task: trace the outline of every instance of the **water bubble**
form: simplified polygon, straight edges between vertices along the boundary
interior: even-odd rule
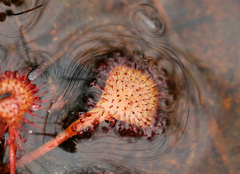
[[[140,34],[144,34],[143,33],[153,37],[158,37],[163,35],[166,30],[166,22],[165,22],[163,14],[162,14],[155,8],[147,4],[141,4],[133,9],[133,11],[132,20],[136,29]]]

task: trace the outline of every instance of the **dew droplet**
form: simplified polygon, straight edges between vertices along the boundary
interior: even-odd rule
[[[32,105],[32,109],[35,111],[36,111],[42,106],[40,105],[34,104],[36,105]]]

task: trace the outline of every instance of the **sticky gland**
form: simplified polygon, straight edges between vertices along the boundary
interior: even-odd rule
[[[40,108],[39,103],[44,102],[40,100],[40,96],[44,94],[34,95],[39,92],[39,87],[37,86],[27,79],[28,73],[24,75],[17,71],[11,72],[13,71],[7,71],[4,73],[0,73],[0,114],[1,126],[6,125],[0,132],[0,136],[2,136],[4,132],[8,129],[9,137],[7,143],[9,147],[9,162],[10,174],[15,174],[15,161],[17,148],[16,139],[19,146],[22,151],[24,151],[21,144],[21,140],[23,142],[27,141],[22,138],[18,129],[22,129],[22,130],[26,131],[21,125],[22,122],[26,122],[36,127],[38,127],[23,117],[26,112],[33,116],[40,117],[40,116],[34,114],[31,109],[34,107]]]
[[[121,63],[112,67],[108,75],[100,72],[100,74],[108,77],[106,81],[102,80],[105,84],[104,88],[94,82],[90,85],[99,89],[102,93],[98,102],[94,108],[90,111],[81,116],[81,118],[72,123],[68,128],[56,137],[32,152],[18,160],[17,160],[16,164],[18,167],[22,167],[30,163],[36,159],[40,157],[71,137],[78,134],[82,134],[83,130],[87,128],[93,130],[96,125],[103,121],[107,121],[114,127],[116,120],[121,121],[131,126],[136,133],[141,132],[141,136],[142,135],[152,136],[148,134],[154,132],[155,132],[154,127],[158,103],[159,96],[158,91],[158,86],[151,77],[147,75],[143,72],[130,67],[125,66],[125,65]]]

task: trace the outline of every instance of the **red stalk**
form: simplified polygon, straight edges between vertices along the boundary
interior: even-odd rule
[[[10,170],[10,174],[15,174],[16,166],[15,168],[15,163],[16,149],[15,136],[13,128],[10,125],[8,129],[9,131],[9,138],[13,138],[10,140],[9,149],[9,160]]]
[[[77,134],[82,130],[87,127],[92,125],[94,121],[95,120],[97,119],[97,115],[92,115],[90,120],[89,117],[85,118],[89,120],[83,122],[83,120],[79,119],[74,122],[65,130],[60,134],[53,139],[49,141],[40,147],[16,161],[16,166],[18,167],[22,167],[28,164],[45,154],[53,149],[68,139]],[[91,110],[90,112],[92,113]]]

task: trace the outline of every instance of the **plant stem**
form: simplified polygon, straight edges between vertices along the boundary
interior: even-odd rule
[[[30,153],[26,155],[19,160],[18,160],[16,164],[18,167],[22,167],[30,163],[48,152],[53,149],[66,140],[71,137],[77,134],[77,132],[73,132],[70,125],[68,128],[56,137]],[[78,120],[73,123],[74,124],[75,124],[79,121]]]
[[[87,113],[91,113],[91,117],[85,117],[87,118],[83,120],[79,119],[74,122],[65,130],[53,139],[49,141],[40,147],[28,154],[24,156],[20,159],[16,161],[16,166],[18,167],[22,167],[28,164],[45,154],[53,149],[68,139],[77,134],[82,130],[87,127],[90,126],[92,126],[93,122],[98,118],[98,114],[93,114],[97,112],[92,112],[94,109],[91,111]],[[2,170],[6,171],[8,170],[6,170],[8,166],[4,166]],[[97,120],[100,121],[101,121],[101,119]]]
[[[13,128],[10,126],[9,127],[9,135],[11,136],[8,136],[13,138],[10,140],[11,142],[9,145],[9,156],[10,170],[10,174],[15,174],[16,168],[15,163],[16,153],[15,136]]]
[[[82,118],[83,119],[79,119],[74,122],[65,130],[53,139],[49,141],[40,147],[35,150],[24,156],[20,159],[16,161],[16,167],[23,167],[28,164],[50,151],[68,139],[77,134],[82,130],[90,126],[94,126],[94,122],[97,120],[99,122],[104,121],[105,118],[99,116],[99,109],[95,108],[94,109],[86,113],[85,114]],[[0,173],[6,173],[10,171],[8,170],[12,170],[11,168],[12,166],[10,161],[10,164],[2,167],[0,167]],[[85,116],[88,115],[87,117]]]

